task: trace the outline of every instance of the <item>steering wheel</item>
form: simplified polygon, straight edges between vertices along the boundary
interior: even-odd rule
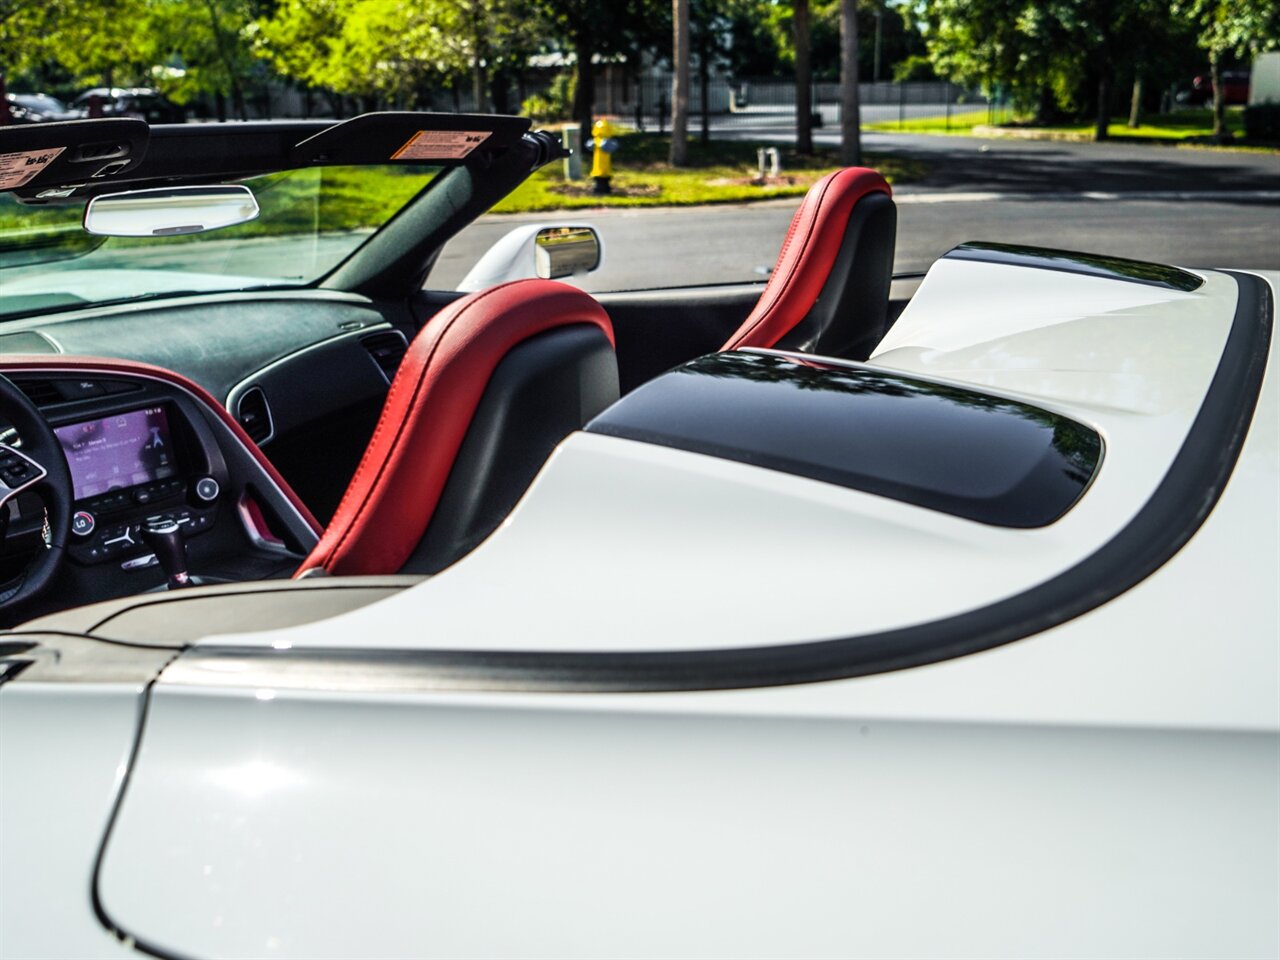
[[[64,560],[71,527],[73,498],[73,484],[64,453],[55,433],[34,403],[8,378],[0,374],[0,411],[18,432],[23,442],[21,450],[0,442],[0,532],[7,532],[8,502],[22,492],[34,489],[44,501],[45,517],[42,533],[42,543],[31,562],[21,574],[0,586],[0,612],[32,598],[48,587]]]

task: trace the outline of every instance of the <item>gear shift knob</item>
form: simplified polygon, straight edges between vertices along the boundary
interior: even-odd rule
[[[187,569],[187,561],[184,536],[181,527],[174,519],[156,518],[149,519],[143,523],[141,530],[141,538],[155,554],[157,560],[167,576],[169,589],[179,589],[191,585],[191,579]]]

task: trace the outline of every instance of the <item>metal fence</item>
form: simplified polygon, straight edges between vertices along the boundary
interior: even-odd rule
[[[919,83],[865,83],[859,85],[861,123],[890,128],[911,126],[910,121],[935,120],[946,130],[954,119],[957,125],[1005,122],[1013,117],[1009,102],[945,82]],[[714,129],[784,128],[794,126],[796,117],[796,88],[792,81],[776,79],[729,81],[715,77],[706,85],[707,115]],[[621,95],[611,90],[614,111],[600,111],[602,97],[597,96],[597,111],[613,113],[642,129],[663,130],[670,124],[671,77],[659,75],[633,81]],[[815,127],[837,127],[841,119],[840,89],[837,83],[813,83],[810,98]],[[697,129],[702,113],[703,89],[696,76],[691,80],[690,99],[690,128]]]
[[[883,83],[859,84],[861,123],[883,129],[910,128],[912,121],[930,120],[943,130],[952,124],[969,126],[976,122],[995,124],[1012,120],[1013,111],[1008,101],[944,82]],[[722,77],[712,77],[706,85],[707,114],[713,130],[777,130],[795,126],[795,83],[786,79],[767,78],[730,81]],[[665,131],[671,120],[671,75],[660,74],[628,78],[619,71],[602,72],[597,78],[594,114],[614,116],[643,130]],[[329,116],[332,106],[329,99],[316,95],[309,97],[278,84],[249,106],[254,117]],[[839,126],[841,115],[839,84],[814,83],[810,100],[816,128]],[[469,90],[439,90],[416,107],[447,112],[469,112],[475,108]],[[690,89],[690,129],[696,131],[700,125],[704,89],[695,72]],[[520,94],[546,93],[547,79],[525,84]],[[343,114],[359,113],[359,105],[352,102]]]

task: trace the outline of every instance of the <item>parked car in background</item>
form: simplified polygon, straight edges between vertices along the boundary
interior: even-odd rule
[[[1224,100],[1227,105],[1242,105],[1247,103],[1249,98],[1250,71],[1223,71],[1222,76]],[[1191,83],[1191,89],[1179,95],[1179,102],[1195,106],[1203,106],[1211,103],[1213,98],[1213,86],[1211,74],[1206,73],[1194,77]]]
[[[30,123],[65,120],[77,118],[80,114],[69,109],[67,105],[57,98],[41,93],[10,93],[5,96],[8,101],[12,118],[16,123]]]
[[[134,117],[145,120],[149,123],[181,123],[186,121],[185,111],[154,89],[148,88],[114,88],[98,87],[86,91],[79,95],[74,102],[76,118],[117,117]]]

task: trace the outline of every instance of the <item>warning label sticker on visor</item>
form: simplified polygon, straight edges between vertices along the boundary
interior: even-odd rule
[[[62,147],[52,147],[42,150],[7,153],[0,153],[0,189],[13,189],[25,185],[42,171],[66,149]]]
[[[477,147],[490,137],[491,131],[431,130],[418,132],[391,156],[392,160],[456,160],[465,158]]]

